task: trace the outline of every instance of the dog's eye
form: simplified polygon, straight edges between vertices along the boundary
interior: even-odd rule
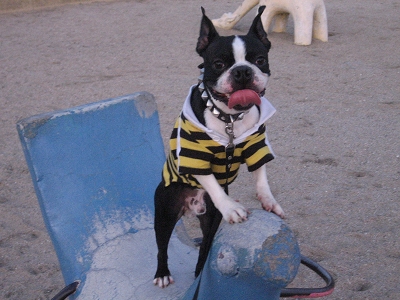
[[[225,67],[225,63],[223,61],[219,60],[218,60],[214,62],[213,65],[214,69],[219,70],[221,70]]]
[[[264,57],[259,57],[257,58],[255,63],[259,66],[263,66],[266,62],[266,58]]]

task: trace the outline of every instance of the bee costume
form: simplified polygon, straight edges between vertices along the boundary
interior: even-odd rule
[[[175,124],[170,140],[170,152],[163,168],[163,180],[166,187],[173,182],[185,183],[197,188],[203,188],[192,175],[207,175],[214,174],[219,184],[222,186],[226,183],[230,184],[236,179],[240,165],[246,162],[249,172],[255,171],[260,167],[274,158],[267,139],[265,123],[275,112],[275,109],[266,98],[262,97],[261,100],[259,121],[255,125],[240,136],[234,138],[235,149],[228,174],[226,174],[226,156],[225,147],[228,143],[228,137],[207,128],[198,121],[190,106],[191,93],[194,86],[192,86],[184,104],[183,109]]]

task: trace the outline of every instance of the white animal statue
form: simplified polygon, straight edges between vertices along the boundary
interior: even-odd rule
[[[328,37],[327,18],[325,6],[323,0],[244,0],[242,4],[238,7],[234,13],[224,13],[221,18],[212,20],[213,24],[219,28],[230,29],[250,10],[257,5],[265,5],[266,8],[261,18],[265,30],[268,31],[273,20],[275,20],[272,31],[277,32],[286,32],[287,22],[290,13],[292,15],[294,23],[294,43],[298,45],[310,45],[313,38],[318,39],[325,42],[328,41]]]

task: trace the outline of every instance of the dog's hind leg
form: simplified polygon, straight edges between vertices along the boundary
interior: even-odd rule
[[[222,219],[222,215],[219,211],[214,205],[211,199],[207,193],[205,195],[205,199],[207,210],[205,214],[198,216],[200,222],[200,226],[203,234],[203,239],[200,248],[198,260],[196,267],[195,274],[196,278],[199,275],[203,268],[207,259],[209,251],[210,251],[213,239],[217,231]]]
[[[158,261],[157,270],[153,282],[160,287],[163,288],[174,282],[168,267],[168,245],[175,225],[179,218],[179,213],[181,208],[179,204],[176,200],[178,195],[181,190],[180,186],[174,186],[172,185],[166,188],[162,181],[157,188],[155,194],[155,211],[154,226],[158,251],[157,259]]]

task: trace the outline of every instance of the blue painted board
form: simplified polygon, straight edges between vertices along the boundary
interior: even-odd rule
[[[167,291],[152,286],[152,277],[156,267],[156,248],[153,227],[153,199],[154,191],[161,178],[161,172],[165,157],[161,136],[157,108],[153,96],[145,91],[131,95],[110,99],[65,110],[35,116],[19,121],[17,127],[45,223],[55,248],[66,285],[78,279],[82,282],[78,291],[72,298],[89,299],[156,299],[167,296],[171,299],[179,298],[193,281],[194,264],[196,260],[197,250],[181,244],[175,237],[170,252],[178,252],[171,259],[172,269],[176,268],[176,277],[182,277],[179,283]]]

